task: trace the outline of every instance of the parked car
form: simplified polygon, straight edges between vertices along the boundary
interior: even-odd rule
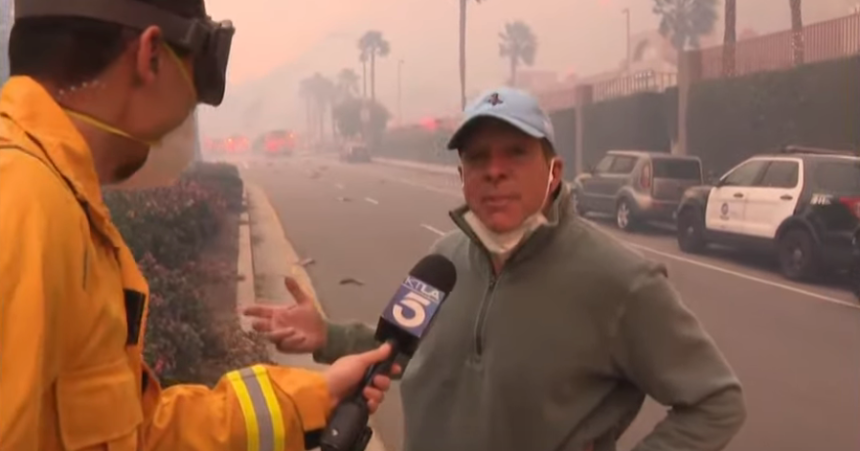
[[[677,242],[683,252],[700,252],[710,243],[773,253],[777,257],[782,274],[789,279],[810,280],[825,271],[849,269],[852,258],[852,242],[855,231],[860,225],[860,158],[849,152],[792,146],[777,151],[752,157],[736,166],[720,178],[715,185],[690,188],[685,194],[677,215]]]
[[[574,196],[577,211],[582,215],[592,212],[614,214],[617,226],[628,232],[645,221],[674,221],[674,216],[684,191],[691,186],[697,186],[703,183],[701,162],[697,157],[673,155],[665,153],[638,151],[610,150],[602,160],[587,173],[577,177],[574,182]]]
[[[351,142],[345,144],[342,149],[340,155],[340,160],[352,163],[359,162],[370,162],[371,160],[370,150],[366,144],[362,142]]]

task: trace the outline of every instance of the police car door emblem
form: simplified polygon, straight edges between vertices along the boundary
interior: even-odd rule
[[[728,219],[729,207],[728,203],[723,203],[721,207],[721,218],[724,219]]]

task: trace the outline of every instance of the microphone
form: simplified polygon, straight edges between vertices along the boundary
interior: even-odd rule
[[[380,316],[375,336],[378,341],[389,343],[393,349],[389,358],[370,368],[363,382],[354,393],[339,403],[320,439],[320,447],[322,451],[364,451],[372,435],[372,431],[368,426],[369,410],[362,393],[363,389],[370,384],[376,375],[389,373],[392,366],[399,355],[413,356],[423,336],[443,302],[453,289],[457,278],[455,266],[449,259],[437,254],[424,256],[412,269]]]

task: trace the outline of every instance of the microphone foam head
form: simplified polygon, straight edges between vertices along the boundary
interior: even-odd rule
[[[453,289],[457,280],[457,275],[455,265],[447,258],[438,254],[431,254],[423,258],[414,266],[409,275],[443,292],[447,296]]]

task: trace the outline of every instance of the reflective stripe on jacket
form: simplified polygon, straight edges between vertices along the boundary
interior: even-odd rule
[[[26,77],[12,77],[0,92],[0,450],[218,451],[223,450],[273,451],[305,449],[305,435],[322,429],[332,405],[323,377],[310,371],[261,365],[232,372],[221,379],[213,390],[201,385],[179,385],[162,390],[141,358],[149,288],[104,205],[90,150],[67,116],[41,85]]]

